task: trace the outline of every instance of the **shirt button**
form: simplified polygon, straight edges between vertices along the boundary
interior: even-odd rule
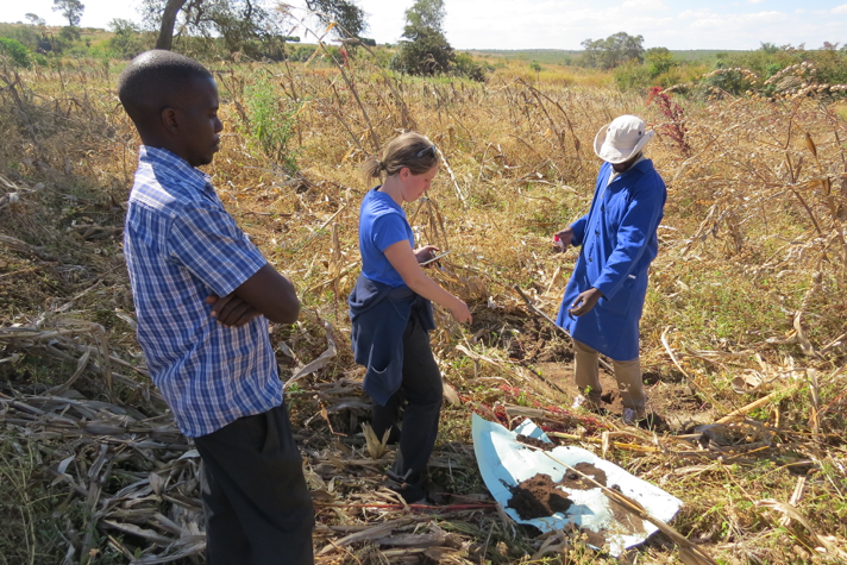
[[[592,258],[590,257],[588,257],[587,260],[588,262],[592,262]]]
[[[602,212],[606,211],[605,210],[605,208],[602,204],[601,209]]]
[[[597,230],[594,231],[595,235],[599,235],[601,233]]]

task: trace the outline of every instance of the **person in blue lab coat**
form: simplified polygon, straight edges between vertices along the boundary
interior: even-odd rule
[[[643,149],[654,136],[654,131],[647,131],[643,120],[633,115],[622,115],[601,128],[595,138],[594,147],[596,154],[605,161],[598,172],[594,197],[588,213],[554,236],[562,249],[570,245],[582,247],[574,271],[567,285],[556,323],[570,333],[574,343],[574,375],[579,394],[575,399],[575,406],[595,410],[600,409],[602,389],[598,377],[598,357],[601,352],[613,361],[614,372],[622,397],[625,423],[635,424],[647,417],[646,407],[647,397],[643,387],[639,357],[639,325],[648,283],[648,269],[658,250],[657,229],[662,218],[666,195],[665,185],[650,159],[644,158]]]

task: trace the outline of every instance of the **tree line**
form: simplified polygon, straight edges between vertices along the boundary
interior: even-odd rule
[[[113,34],[104,47],[80,46],[80,21],[86,6],[79,0],[53,0],[53,10],[61,13],[69,25],[56,32],[47,27],[44,20],[34,13],[25,15],[31,26],[0,25],[0,52],[17,65],[26,66],[52,55],[96,55],[130,58],[149,48],[175,49],[198,58],[219,57],[306,61],[314,52],[314,47],[293,45],[301,39],[285,35],[294,16],[285,5],[265,0],[141,0],[142,24],[116,18],[108,25]],[[562,62],[610,72],[621,89],[646,89],[652,86],[667,88],[692,81],[697,73],[702,85],[733,94],[755,91],[769,94],[815,80],[827,84],[844,84],[846,80],[845,45],[827,43],[818,50],[764,43],[758,51],[719,54],[708,69],[679,60],[665,47],[644,48],[644,37],[620,31],[605,38],[584,40],[582,54]],[[396,71],[413,75],[456,75],[482,81],[491,68],[454,49],[445,36],[444,24],[447,13],[444,0],[416,0],[405,12],[406,22],[398,44],[380,52],[381,63]],[[341,45],[328,47],[329,55],[341,62],[354,55],[359,44],[374,46],[375,41],[367,37],[368,24],[365,12],[352,0],[305,0],[307,8]],[[771,79],[788,67],[803,64],[790,76]],[[534,60],[529,66],[538,74],[543,68]]]

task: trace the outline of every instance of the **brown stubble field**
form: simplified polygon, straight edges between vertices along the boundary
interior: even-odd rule
[[[218,78],[225,129],[221,152],[207,169],[224,203],[272,263],[292,276],[304,305],[298,325],[271,329],[287,392],[317,510],[316,553],[322,563],[618,563],[614,557],[589,549],[579,533],[537,533],[511,523],[493,504],[477,472],[470,435],[471,411],[513,427],[529,415],[562,442],[586,447],[685,501],[671,527],[720,563],[844,563],[846,542],[846,105],[808,96],[776,99],[672,97],[683,109],[687,131],[682,141],[659,107],[642,94],[622,94],[599,77],[540,80],[499,69],[486,83],[388,76],[361,52],[343,72],[328,62],[282,65],[209,63]],[[0,556],[4,562],[197,562],[203,547],[196,475],[198,462],[151,387],[133,331],[132,302],[120,247],[123,207],[131,182],[138,142],[113,93],[120,63],[72,60],[58,70],[0,71],[0,423],[0,523]],[[474,324],[462,328],[441,312],[432,341],[448,390],[431,471],[446,499],[443,507],[408,507],[380,487],[380,474],[392,456],[362,436],[359,422],[369,414],[349,348],[346,297],[358,273],[357,214],[366,187],[357,167],[375,149],[405,129],[417,129],[437,143],[444,161],[430,198],[407,209],[421,240],[452,251],[433,275],[471,304]],[[640,114],[661,133],[647,151],[668,184],[668,198],[642,326],[642,357],[653,408],[666,424],[653,432],[623,426],[615,407],[603,418],[569,410],[571,346],[515,291],[517,285],[537,310],[554,317],[577,252],[555,253],[550,235],[586,211],[599,162],[591,148],[597,128],[621,113]],[[690,560],[667,535],[656,535],[626,557],[646,564]],[[279,129],[284,115],[292,117],[287,152],[258,134]],[[722,422],[705,435],[693,434],[693,426]],[[297,171],[285,167],[284,155],[293,156]],[[252,86],[270,84],[270,99]]]

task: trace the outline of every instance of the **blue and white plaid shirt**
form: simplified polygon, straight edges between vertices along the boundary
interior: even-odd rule
[[[209,294],[228,295],[266,264],[266,260],[225,210],[206,175],[169,151],[141,145],[138,166],[129,200],[124,235],[124,250],[132,287],[138,325],[138,338],[145,354],[152,377],[171,409],[182,432],[189,437],[206,436],[240,417],[262,413],[282,403],[282,388],[268,334],[268,320],[261,315],[239,328],[226,328],[210,316],[211,308],[204,300]]]

